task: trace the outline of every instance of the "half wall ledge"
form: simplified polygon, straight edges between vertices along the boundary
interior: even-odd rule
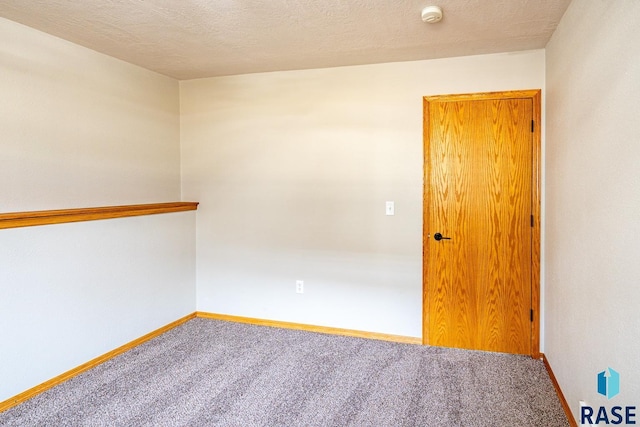
[[[74,222],[89,221],[147,215],[170,213],[197,210],[199,202],[170,202],[168,203],[162,203],[131,205],[99,207],[53,210],[7,213],[0,213],[0,229],[26,227]]]

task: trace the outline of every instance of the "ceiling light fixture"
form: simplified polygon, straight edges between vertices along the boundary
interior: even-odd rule
[[[441,20],[443,15],[442,10],[439,6],[426,6],[422,11],[421,16],[423,22],[428,23],[435,23]]]

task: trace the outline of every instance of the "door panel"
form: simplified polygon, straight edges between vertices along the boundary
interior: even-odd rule
[[[427,342],[434,345],[524,354],[532,354],[530,310],[532,306],[531,251],[532,239],[531,216],[532,212],[533,138],[531,127],[533,116],[533,102],[531,98],[477,100],[434,100],[425,107],[425,203],[425,270]],[[452,239],[436,241],[433,235],[437,232]]]

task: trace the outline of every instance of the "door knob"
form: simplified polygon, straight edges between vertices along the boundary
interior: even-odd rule
[[[438,232],[434,234],[434,238],[436,241],[445,240],[449,240],[452,238],[448,237],[443,237],[441,233]]]

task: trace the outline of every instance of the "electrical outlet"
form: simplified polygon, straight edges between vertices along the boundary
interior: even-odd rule
[[[296,283],[296,293],[302,294],[303,292],[304,294],[304,281],[300,280],[297,280]]]

